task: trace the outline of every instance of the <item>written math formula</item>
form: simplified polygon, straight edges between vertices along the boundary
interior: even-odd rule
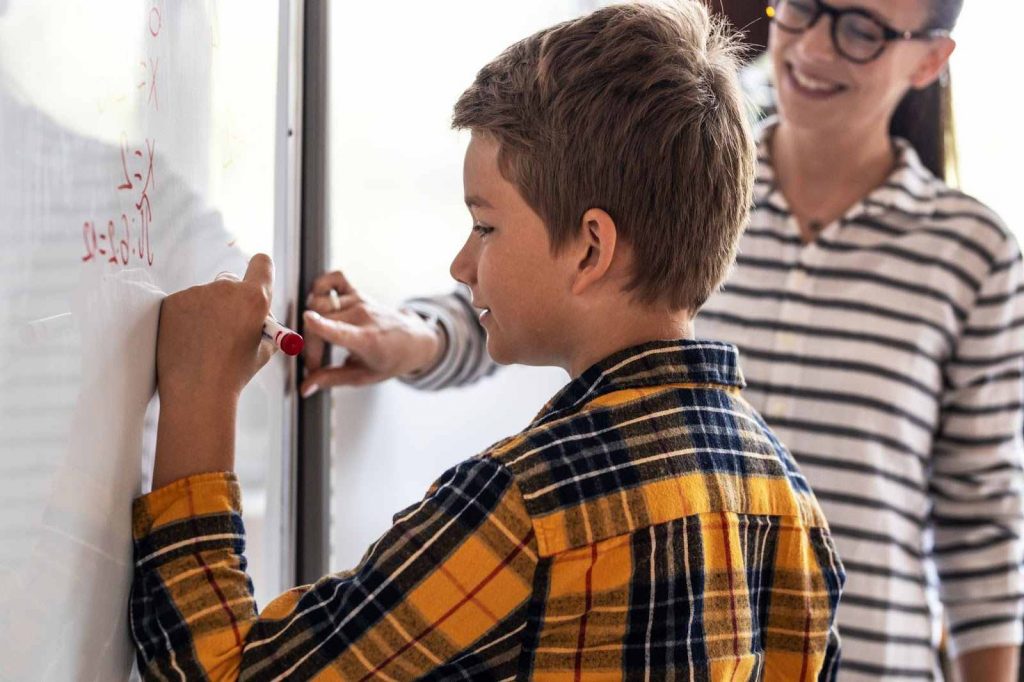
[[[117,187],[117,191],[132,193],[133,211],[122,213],[117,219],[111,218],[98,228],[94,221],[88,220],[83,223],[83,238],[85,250],[82,260],[127,265],[137,260],[151,266],[154,260],[150,237],[150,228],[153,216],[150,192],[155,186],[154,166],[155,158],[155,140],[145,139],[145,149],[129,149],[127,138],[122,138],[121,153],[123,180]]]
[[[155,188],[156,142],[155,138],[146,138],[142,144],[130,144],[126,133],[122,132],[119,170],[116,177],[112,178],[111,189],[122,196],[127,192],[131,207],[120,215],[86,220],[81,224],[84,250],[81,261],[124,266],[135,264],[153,266],[154,258],[150,236],[153,220],[153,205],[151,192]],[[160,111],[157,80],[158,60],[149,59],[138,62],[146,74],[137,87],[144,95],[145,105],[155,111]],[[158,40],[164,23],[159,7],[153,5],[146,16],[147,39]]]

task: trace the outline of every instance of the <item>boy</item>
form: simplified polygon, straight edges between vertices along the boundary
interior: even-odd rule
[[[258,342],[274,276],[269,258],[256,256],[242,282],[221,281],[171,296],[163,306],[157,364],[162,405],[153,492],[135,504],[136,572],[130,613],[141,669],[151,678],[224,679],[552,679],[557,678],[830,679],[839,651],[831,625],[844,576],[819,508],[789,455],[739,395],[742,383],[733,346],[690,340],[690,318],[726,274],[750,202],[754,157],[729,44],[696,1],[670,8],[635,5],[609,7],[528,37],[483,68],[455,106],[454,126],[471,130],[463,181],[474,228],[450,269],[471,290],[496,361],[560,365],[573,377],[525,430],[444,473],[423,500],[402,512],[355,570],[288,591],[257,615],[245,572],[239,491],[231,471],[235,406],[239,393],[270,352]]]

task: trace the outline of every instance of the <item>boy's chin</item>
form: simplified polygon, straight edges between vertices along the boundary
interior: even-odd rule
[[[521,359],[503,344],[495,340],[492,334],[487,333],[487,351],[492,360],[498,364],[502,365],[523,364]]]
[[[539,366],[547,364],[537,359],[535,349],[532,354],[530,349],[505,342],[501,339],[495,337],[492,333],[488,332],[487,337],[487,351],[493,361],[501,365],[511,365],[516,364],[520,365]]]
[[[487,351],[492,360],[499,365],[518,365],[538,367],[564,367],[560,363],[547,356],[539,349],[533,348],[512,347],[507,344],[496,343],[492,336],[488,333],[487,346]]]

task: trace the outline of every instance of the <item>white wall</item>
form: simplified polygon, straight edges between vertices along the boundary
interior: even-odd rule
[[[1024,124],[1024,87],[1024,56],[1018,40],[1024,21],[1024,4],[1017,2],[967,2],[954,35],[958,45],[951,62],[956,131],[961,160],[962,189],[990,205],[1003,219],[1019,239],[1024,238],[1024,205],[1021,201],[1021,186],[1024,181]]]

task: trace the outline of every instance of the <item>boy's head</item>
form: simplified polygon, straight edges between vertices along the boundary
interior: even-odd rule
[[[754,151],[737,78],[736,46],[698,1],[683,0],[676,6],[636,4],[612,6],[544,30],[513,45],[482,69],[455,106],[453,127],[472,131],[464,172],[466,195],[475,229],[452,265],[452,274],[472,288],[476,307],[491,309],[483,318],[492,355],[500,362],[560,365],[563,344],[580,342],[571,334],[581,315],[607,313],[609,303],[654,314],[695,313],[722,280],[732,262],[751,199]]]

